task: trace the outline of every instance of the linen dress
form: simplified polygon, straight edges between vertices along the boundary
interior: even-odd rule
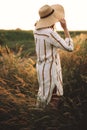
[[[50,102],[52,95],[53,91],[56,85],[56,93],[58,96],[62,96],[63,94],[63,90],[62,75],[60,59],[58,51],[60,49],[68,51],[73,51],[73,42],[71,38],[66,38],[64,41],[63,37],[62,39],[58,33],[53,31],[54,30],[50,28],[46,28],[44,29],[34,30],[34,35],[36,50],[37,58],[37,62],[36,66],[38,79],[39,84],[39,88],[37,97],[37,101],[40,102],[45,103],[46,105]]]

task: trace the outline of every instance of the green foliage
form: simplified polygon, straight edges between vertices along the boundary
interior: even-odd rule
[[[16,30],[0,30],[0,35],[2,35],[2,33],[7,40],[8,41],[14,41],[27,40],[32,40],[33,38],[32,32],[33,33],[32,31],[28,31]]]
[[[20,47],[22,46],[22,52],[23,50],[22,55],[22,56],[25,55],[30,55],[35,53],[35,46],[34,42],[33,31],[32,30],[30,31],[16,30],[0,30],[0,37],[1,45],[5,45],[4,46],[6,45],[12,50],[16,52],[17,52]]]
[[[87,31],[70,31],[70,36],[73,38],[80,35],[82,33],[83,34],[87,34]],[[58,32],[61,36],[62,37],[64,38],[64,32],[62,31],[58,31]]]
[[[1,33],[0,36],[0,45],[4,45],[6,41],[6,39],[3,33]]]

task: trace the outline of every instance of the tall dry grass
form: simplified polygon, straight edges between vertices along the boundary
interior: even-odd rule
[[[32,96],[32,100],[36,95],[34,94],[36,93],[37,85],[37,80],[36,71],[35,66],[34,68],[35,62],[30,58],[21,58],[21,53],[22,49],[20,46],[20,48],[17,54],[16,54],[10,50],[11,49],[6,46],[7,47],[1,47],[0,45],[0,87],[4,89],[10,93],[15,95],[12,96],[16,99],[16,97],[23,97],[21,96],[25,97],[28,96],[28,101],[29,99],[31,103],[30,97],[31,98]],[[5,94],[4,92],[3,95]]]
[[[62,98],[62,104],[55,110],[50,108],[44,109],[46,110],[32,108],[33,105],[35,105],[36,97],[36,92],[38,88],[37,78],[35,66],[35,61],[34,61],[30,58],[21,57],[22,48],[18,49],[20,50],[16,54],[10,50],[7,46],[5,47],[0,47],[0,117],[0,129],[5,130],[26,130],[78,130],[86,130],[87,128],[86,122],[87,120],[87,68],[87,34],[81,34],[73,38],[75,46],[75,48],[73,52],[69,53],[70,52],[60,51],[60,52],[63,76],[64,90],[64,95]]]

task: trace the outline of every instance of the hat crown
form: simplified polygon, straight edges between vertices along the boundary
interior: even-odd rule
[[[40,8],[38,12],[40,17],[40,19],[35,23],[35,27],[36,29],[40,29],[48,27],[50,27],[55,24],[55,23],[60,21],[60,19],[65,17],[64,9],[62,5],[56,4],[54,5],[49,6],[51,5],[45,5]]]
[[[53,11],[52,7],[48,5],[44,5],[44,6],[40,8],[39,13],[40,18],[43,18],[49,16]]]

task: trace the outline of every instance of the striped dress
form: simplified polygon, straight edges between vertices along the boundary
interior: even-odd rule
[[[63,94],[63,88],[62,77],[61,66],[60,59],[58,51],[60,49],[68,51],[73,51],[73,42],[71,38],[66,38],[65,40],[62,38],[60,36],[57,32],[55,32],[50,28],[44,28],[46,29],[34,30],[34,36],[36,48],[37,60],[37,65],[36,65],[38,80],[39,84],[39,88],[37,97],[37,101],[40,102],[47,104],[50,102],[52,95],[53,91],[56,85],[56,93],[58,96],[62,96]]]

